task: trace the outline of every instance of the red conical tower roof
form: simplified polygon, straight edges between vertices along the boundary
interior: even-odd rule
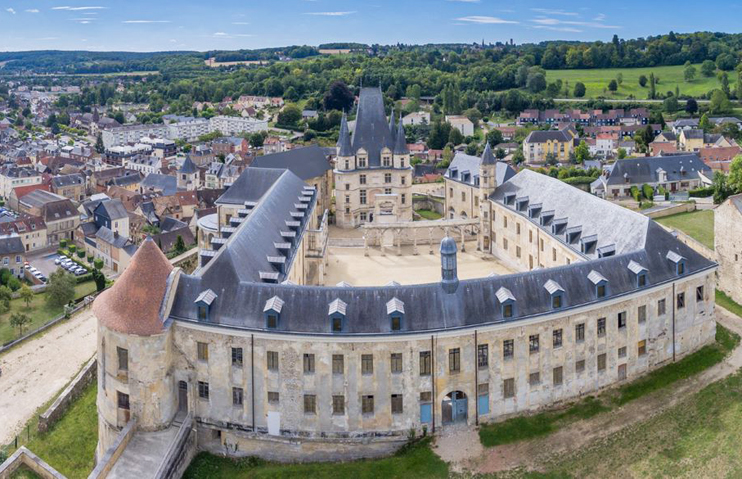
[[[159,313],[166,289],[168,276],[174,268],[151,238],[147,238],[140,246],[132,258],[126,270],[110,289],[102,293],[93,303],[93,312],[100,322],[108,328],[122,333],[146,336],[162,332],[163,326]]]

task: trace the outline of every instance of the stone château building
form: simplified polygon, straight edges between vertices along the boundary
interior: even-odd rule
[[[248,168],[220,200],[218,218],[201,256],[201,266],[191,275],[172,267],[152,241],[145,241],[120,279],[96,300],[93,311],[98,319],[98,364],[99,458],[117,444],[129,421],[136,421],[137,434],[164,430],[191,418],[196,432],[195,448],[236,456],[254,455],[277,460],[332,460],[385,455],[405,443],[409,430],[434,432],[453,423],[479,424],[580,397],[637,377],[684,356],[715,339],[714,298],[716,264],[689,248],[647,217],[612,204],[549,177],[525,169],[498,185],[492,168],[480,179],[480,248],[519,271],[514,274],[459,281],[454,240],[447,238],[441,243],[442,279],[437,283],[367,287],[307,285],[308,264],[322,261],[308,253],[320,250],[322,225],[316,225],[316,191],[287,170]],[[341,141],[342,157],[356,161],[370,152],[365,139],[351,157]],[[355,165],[339,172],[347,177],[361,174]],[[388,168],[399,174],[408,167]],[[345,194],[342,180],[337,194]],[[404,154],[390,155],[399,162]]]
[[[387,124],[382,93],[379,88],[361,88],[354,131],[351,137],[347,119],[343,117],[337,145],[338,150],[335,169],[336,224],[344,228],[356,227],[365,223],[391,223],[412,220],[412,197],[411,190],[413,169],[410,163],[410,156],[401,119],[396,124],[393,111]]]

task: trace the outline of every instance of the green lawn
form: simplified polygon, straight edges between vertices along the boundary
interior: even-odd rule
[[[716,342],[701,349],[677,362],[667,365],[615,390],[607,391],[596,398],[589,397],[566,408],[548,411],[532,415],[515,417],[499,423],[482,425],[479,432],[480,440],[485,447],[492,447],[532,439],[550,434],[558,429],[581,419],[585,419],[609,410],[615,406],[620,406],[645,395],[666,387],[678,381],[694,375],[722,361],[736,346],[740,340],[739,336],[717,324]]]
[[[432,210],[421,209],[414,212],[418,213],[423,219],[428,220],[437,220],[442,218],[442,215]]]
[[[691,82],[684,82],[684,65],[642,68],[563,70],[547,70],[547,81],[552,82],[558,79],[569,82],[570,88],[570,99],[575,84],[579,81],[585,84],[587,90],[585,98],[601,97],[623,99],[632,95],[637,99],[647,99],[649,88],[640,86],[638,80],[640,75],[645,75],[648,79],[651,72],[661,81],[656,88],[658,93],[674,92],[677,84],[681,95],[699,96],[713,89],[720,88],[720,84],[715,75],[711,77],[705,77],[700,74],[700,64],[695,66],[697,73],[695,79]],[[609,82],[616,77],[619,72],[623,74],[623,81],[617,92],[613,93],[607,90]],[[730,85],[734,85],[737,78],[737,72],[728,72]]]
[[[712,250],[714,249],[714,214],[713,210],[698,210],[691,212],[678,214],[657,219],[656,221],[668,227],[679,230],[695,239]]]
[[[430,439],[424,439],[411,446],[404,448],[392,457],[382,459],[335,463],[281,464],[269,463],[253,458],[234,460],[205,453],[199,453],[186,471],[183,477],[187,479],[209,479],[296,478],[351,478],[355,479],[376,478],[392,479],[397,478],[411,479],[416,478],[445,478],[449,476],[448,467],[430,448]]]
[[[31,321],[24,329],[24,333],[40,327],[59,315],[64,311],[63,307],[54,308],[50,307],[46,304],[46,295],[43,293],[35,295],[28,308],[24,301],[19,298],[11,300],[11,305],[9,311],[0,315],[0,345],[20,337],[18,329],[10,326],[9,319],[12,313],[19,311],[29,316]],[[76,298],[80,298],[88,295],[96,291],[96,286],[94,281],[87,281],[87,282],[76,285]]]
[[[25,444],[27,448],[61,473],[71,479],[87,477],[94,467],[94,458],[98,435],[96,399],[98,385],[94,382],[89,385],[78,399],[74,401],[56,424],[46,433],[38,435]],[[33,420],[29,426],[35,430],[37,422]]]

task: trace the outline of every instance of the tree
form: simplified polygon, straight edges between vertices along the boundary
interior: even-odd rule
[[[0,306],[3,312],[10,310],[10,302],[12,298],[12,293],[10,289],[6,286],[0,286]]]
[[[513,154],[512,159],[514,165],[518,165],[522,164],[525,160],[525,157],[523,152],[522,149],[518,148]]]
[[[701,118],[699,122],[699,128],[703,130],[705,132],[710,132],[713,128],[713,126],[709,119],[707,114],[705,113],[704,113]]]
[[[616,77],[616,81],[619,86],[623,83],[623,74],[620,72],[619,72]]]
[[[310,141],[316,138],[317,137],[317,133],[316,131],[311,129],[307,129],[304,133],[303,138],[304,141]]]
[[[729,53],[723,53],[718,55],[716,59],[716,65],[720,70],[729,71],[734,69],[737,64],[737,60],[736,60],[735,56]]]
[[[718,114],[731,113],[732,109],[732,105],[727,96],[723,91],[719,90],[714,90],[711,97],[709,107],[709,111],[713,114]]]
[[[625,149],[623,147],[619,147],[617,150],[617,155],[618,159],[624,159],[627,157],[627,153]]]
[[[612,92],[616,92],[618,88],[618,84],[616,80],[614,79],[609,82],[608,89]]]
[[[50,275],[46,290],[47,300],[47,304],[52,307],[60,307],[66,305],[75,298],[75,288],[76,278],[62,269],[58,269]]]
[[[290,104],[285,106],[278,116],[278,124],[292,126],[296,126],[302,117],[302,113],[298,106],[294,104]]]
[[[686,101],[685,110],[688,113],[692,116],[693,115],[698,111],[698,105],[696,100],[692,98],[691,98]]]
[[[738,155],[731,162],[729,175],[727,179],[727,184],[733,194],[742,193],[742,155]]]
[[[574,90],[574,96],[578,98],[581,98],[585,96],[586,90],[585,84],[581,82],[577,82],[575,85]]]
[[[97,137],[95,145],[95,149],[98,154],[102,154],[105,150],[101,132],[97,136]]]
[[[701,72],[703,76],[709,77],[713,76],[716,70],[716,65],[713,61],[709,60],[706,60],[702,63],[701,68]]]
[[[539,72],[535,72],[533,73],[529,73],[527,81],[527,89],[533,93],[538,93],[546,89],[546,80],[544,74]]]
[[[663,102],[663,110],[667,113],[674,113],[678,110],[679,106],[678,101],[676,96],[672,96],[667,98]]]
[[[183,239],[181,235],[177,235],[176,241],[173,247],[173,251],[178,255],[184,253],[186,250],[186,246]]]
[[[642,87],[646,87],[647,83],[647,77],[644,75],[640,75],[638,81],[640,86]]]
[[[695,78],[697,72],[695,67],[688,63],[685,67],[684,72],[684,80],[687,82],[692,82]]]
[[[22,335],[23,333],[24,326],[30,322],[30,318],[25,314],[18,312],[16,312],[11,315],[10,320],[10,326],[19,328],[19,335]]]
[[[575,159],[577,163],[584,164],[584,162],[590,160],[590,155],[589,148],[584,140],[575,148],[574,153]]]
[[[503,142],[503,136],[501,131],[497,129],[493,128],[487,133],[486,138],[487,141],[492,148],[496,147],[499,144]]]
[[[732,192],[728,184],[727,177],[720,171],[715,171],[712,182],[713,194],[713,200],[715,204],[720,204],[726,200],[732,193]]]
[[[432,124],[428,140],[428,147],[434,149],[443,149],[448,141],[451,129],[450,123],[437,120]]]
[[[323,103],[325,110],[332,110],[349,111],[352,107],[355,101],[355,97],[348,87],[343,81],[338,80],[331,83],[329,88],[323,99]]]
[[[727,97],[729,97],[731,93],[729,84],[729,80],[727,72],[720,72],[722,73],[718,76],[721,85],[721,89]]]
[[[250,135],[249,140],[250,145],[254,148],[258,148],[263,146],[265,138],[260,132],[255,132]]]
[[[649,92],[649,98],[651,99],[655,99],[656,95],[656,80],[654,74],[655,73],[650,73],[650,77],[649,82],[650,86],[649,87],[650,91]]]
[[[95,281],[96,285],[96,290],[99,292],[105,289],[106,285],[106,279],[104,274],[99,270],[95,269],[92,273],[93,280]]]
[[[33,290],[27,285],[23,284],[20,289],[19,296],[25,303],[27,308],[30,306],[30,302],[33,300],[34,294]]]

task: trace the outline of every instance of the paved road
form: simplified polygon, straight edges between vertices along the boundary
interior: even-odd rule
[[[611,103],[634,103],[657,104],[661,104],[665,100],[655,99],[614,99],[606,98],[601,100]],[[590,100],[589,98],[558,98],[554,99],[555,102],[576,103],[584,102]],[[709,100],[703,100],[699,99],[695,101],[699,104],[708,103],[711,101]],[[680,104],[685,104],[686,100],[678,100]]]
[[[7,444],[19,433],[40,407],[57,395],[79,371],[84,364],[92,357],[96,350],[96,321],[89,307],[67,321],[61,323],[45,333],[14,348],[0,356],[0,367],[2,371],[0,378],[0,446]]]

